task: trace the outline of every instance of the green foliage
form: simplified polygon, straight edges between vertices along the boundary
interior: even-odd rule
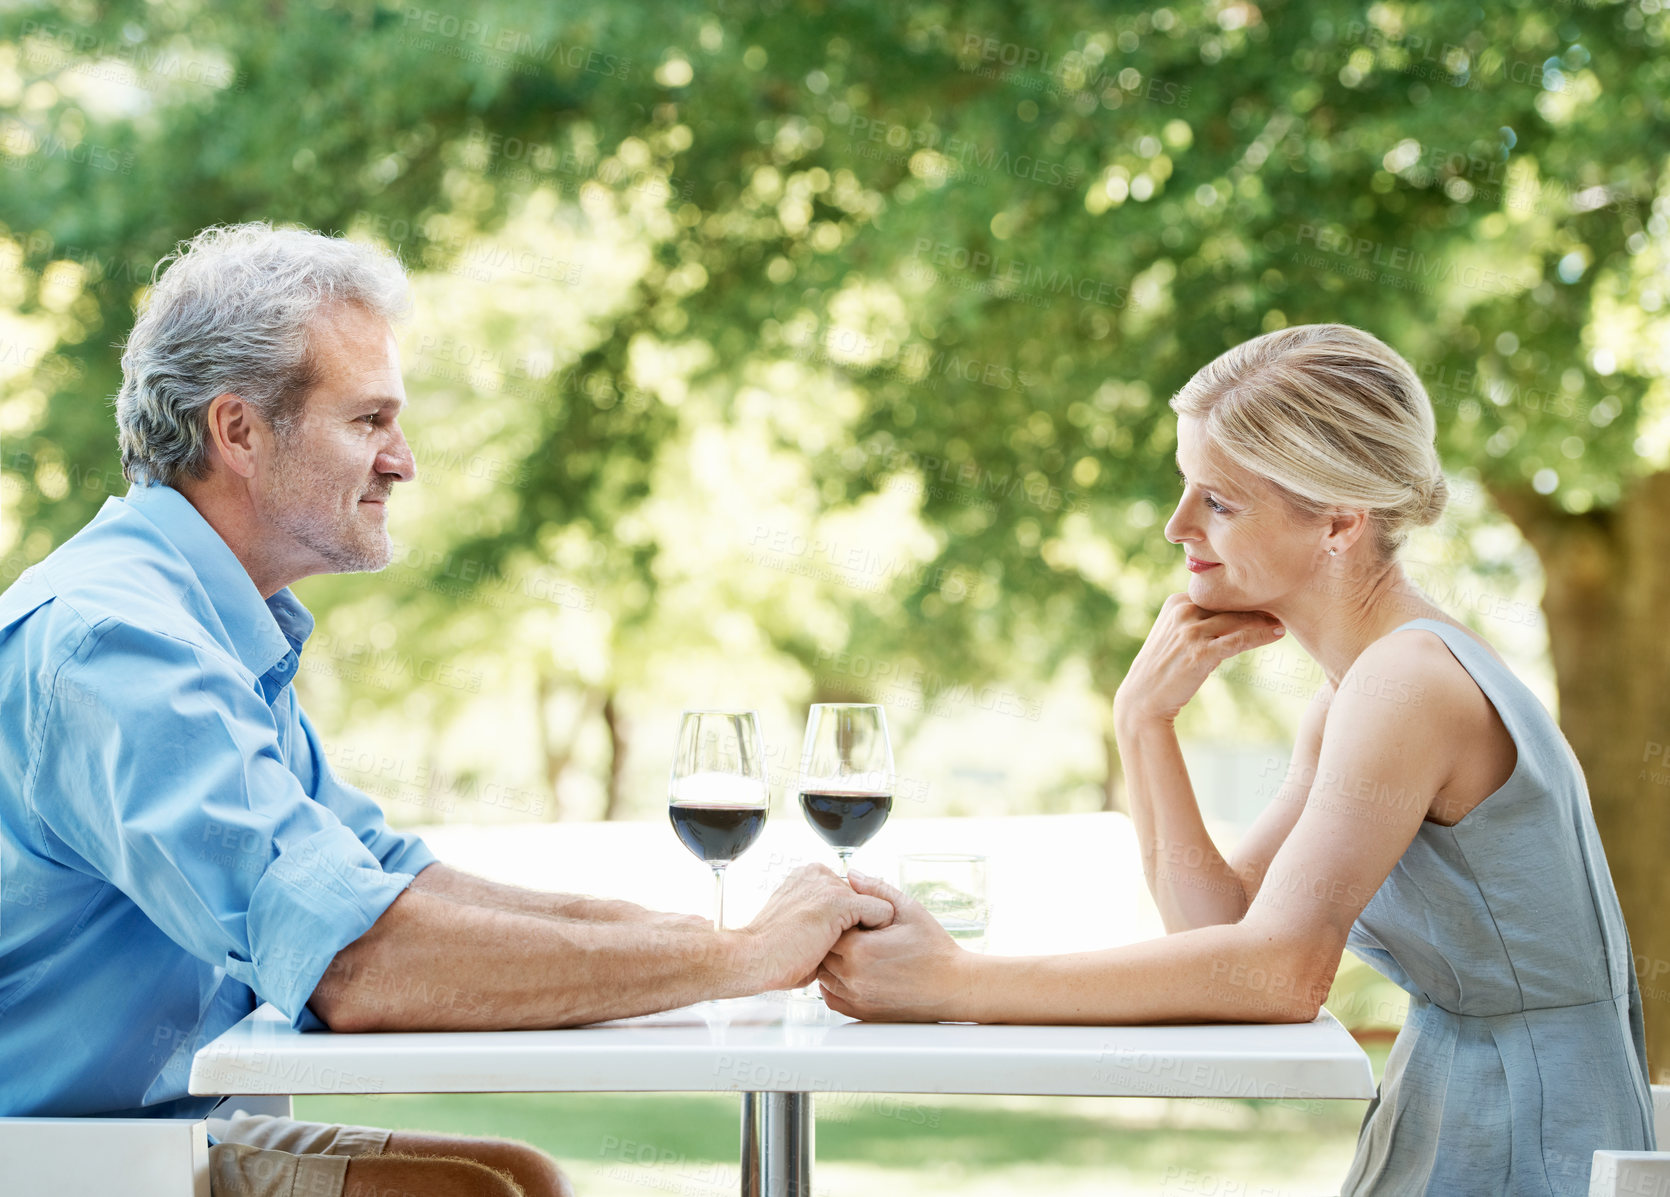
[[[1105,697],[1118,685],[1160,596],[1183,583],[1162,527],[1176,497],[1168,394],[1225,347],[1280,325],[1339,319],[1377,331],[1417,364],[1437,403],[1443,452],[1456,480],[1579,513],[1617,503],[1633,478],[1670,460],[1664,369],[1666,15],[1655,5],[1189,3],[1158,9],[852,2],[839,5],[69,4],[10,10],[0,22],[8,267],[0,307],[10,372],[0,383],[0,583],[49,551],[119,491],[110,416],[119,344],[152,263],[203,225],[258,217],[381,239],[403,254],[424,296],[407,357],[414,437],[442,462],[400,529],[408,583],[390,596],[322,578],[303,592],[350,641],[422,638],[431,653],[477,662],[488,687],[610,693],[650,684],[657,656],[706,648],[773,661],[800,698],[864,692],[864,678],[828,666],[848,653],[920,666],[925,689],[997,677],[1042,683],[1072,660]],[[377,686],[339,671],[341,712],[367,707],[438,719],[471,703],[480,688]]]

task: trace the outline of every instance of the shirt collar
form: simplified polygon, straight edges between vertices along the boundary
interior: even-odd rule
[[[286,586],[264,601],[247,571],[223,539],[186,498],[169,485],[136,482],[122,500],[152,523],[186,560],[242,663],[261,679],[270,701],[295,675],[301,649],[314,627],[314,618]]]

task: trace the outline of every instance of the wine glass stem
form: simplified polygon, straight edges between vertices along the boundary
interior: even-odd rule
[[[853,849],[849,848],[842,849],[838,847],[837,851],[839,859],[839,871],[840,875],[843,879],[847,879],[848,875],[848,868]]]
[[[713,865],[715,884],[714,913],[714,929],[722,932],[724,924],[724,863]]]

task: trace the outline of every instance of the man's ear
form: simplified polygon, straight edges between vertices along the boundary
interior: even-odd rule
[[[212,399],[208,409],[207,427],[215,454],[237,477],[252,478],[256,472],[256,463],[262,455],[270,452],[271,431],[248,403],[235,393],[225,392]]]

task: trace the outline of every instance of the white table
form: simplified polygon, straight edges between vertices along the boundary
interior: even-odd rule
[[[1375,1093],[1369,1061],[1346,1030],[1326,1010],[1311,1024],[1093,1027],[856,1023],[813,1001],[776,994],[565,1030],[363,1034],[298,1033],[271,1007],[260,1008],[197,1053],[188,1085],[194,1095],[521,1092],[740,1092],[743,1096],[741,1148],[743,1197],[811,1197],[812,1093],[1000,1094],[1365,1100]]]

